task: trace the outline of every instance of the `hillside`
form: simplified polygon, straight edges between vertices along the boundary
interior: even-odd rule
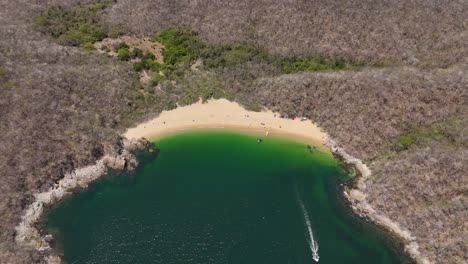
[[[344,3],[340,1],[172,1],[160,0],[126,1],[0,1],[0,147],[1,184],[0,189],[0,263],[41,263],[43,254],[32,248],[15,243],[15,228],[25,208],[33,201],[33,194],[47,189],[68,172],[85,165],[91,164],[104,155],[119,152],[121,145],[120,132],[167,109],[204,99],[226,97],[257,111],[265,107],[289,116],[305,116],[315,121],[344,148],[370,166],[373,176],[365,183],[368,199],[375,210],[393,220],[411,232],[420,246],[421,253],[434,263],[466,263],[466,231],[468,168],[468,1],[353,1]],[[93,42],[122,35],[150,38],[165,45],[163,64],[147,54],[129,55],[133,47],[118,46],[116,58],[93,49]],[[138,81],[144,73],[151,75],[147,83]]]
[[[369,0],[351,1],[326,0],[312,1],[295,0],[291,1],[272,0],[250,1],[246,0],[234,1],[219,1],[215,0],[203,1],[166,1],[144,0],[135,5],[133,1],[122,0],[113,6],[106,17],[106,22],[117,26],[127,33],[148,35],[165,27],[174,25],[199,32],[202,37],[212,43],[225,43],[237,41],[247,41],[255,43],[269,51],[287,56],[306,55],[311,52],[319,52],[351,58],[374,61],[382,61],[389,64],[402,63],[413,65],[446,67],[458,63],[466,63],[467,54],[466,45],[467,34],[466,30],[468,3],[464,1],[427,1],[423,0],[407,1],[402,0],[376,1]]]

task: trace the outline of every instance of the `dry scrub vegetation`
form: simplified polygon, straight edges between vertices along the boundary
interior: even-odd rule
[[[212,43],[226,43],[240,41],[252,42],[269,51],[287,56],[302,55],[317,51],[327,54],[378,62],[444,66],[467,61],[466,41],[468,37],[467,33],[468,1],[435,1],[420,0],[410,1],[401,0],[379,1],[368,0],[352,1],[326,0],[313,1],[301,0],[286,1],[280,0],[267,0],[253,1],[247,0],[229,1],[225,0],[185,1],[143,0],[136,4],[130,0],[122,0],[112,7],[106,18],[107,23],[120,27],[129,33],[148,35],[163,28],[174,25],[199,32],[202,37]]]
[[[138,76],[129,65],[75,48],[66,47],[55,44],[34,29],[31,18],[38,14],[43,7],[34,5],[25,1],[2,1],[0,8],[0,137],[0,169],[1,173],[0,196],[0,263],[39,263],[43,261],[41,254],[34,249],[20,247],[14,242],[15,228],[24,210],[34,200],[33,193],[46,190],[67,173],[78,167],[93,163],[105,153],[109,154],[120,149],[119,127],[123,126],[124,117],[133,115],[133,110],[138,99]]]
[[[314,120],[351,154],[364,160],[374,173],[367,183],[368,199],[375,209],[410,231],[416,238],[422,253],[435,263],[466,263],[468,157],[468,1],[399,1],[314,1],[292,0],[235,1],[123,0],[50,1],[0,0],[0,178],[0,263],[38,263],[43,261],[42,253],[16,245],[14,228],[24,210],[33,200],[32,193],[45,190],[71,170],[92,163],[103,155],[119,151],[121,147],[119,134],[124,128],[169,109],[203,99],[226,97],[254,110],[266,107],[289,116],[305,116]],[[163,61],[119,44],[116,50],[117,59],[93,50],[95,41],[124,35],[149,38],[165,45]],[[138,77],[141,70],[151,74],[149,84],[141,84]]]
[[[349,152],[364,160],[371,168],[373,175],[366,183],[369,202],[380,213],[387,216],[411,232],[420,246],[420,251],[435,263],[465,263],[467,250],[466,241],[467,200],[466,195],[468,183],[468,80],[466,76],[468,69],[466,65],[454,67],[449,70],[419,70],[406,68],[333,73],[306,73],[259,80],[254,89],[242,98],[256,98],[262,104],[291,116],[306,116],[316,121]],[[402,135],[410,139],[410,143],[402,144],[401,139]]]

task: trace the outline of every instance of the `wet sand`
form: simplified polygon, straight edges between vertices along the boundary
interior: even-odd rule
[[[164,134],[193,129],[220,129],[241,130],[247,132],[255,133],[266,137],[268,131],[268,136],[285,136],[311,144],[318,147],[323,150],[329,150],[324,145],[328,136],[318,126],[309,120],[303,120],[299,118],[291,119],[281,118],[279,114],[268,110],[258,112],[248,111],[238,104],[225,99],[211,100],[205,103],[200,102],[187,106],[180,107],[170,111],[164,111],[157,117],[127,130],[123,135],[129,139],[136,138],[156,139]]]

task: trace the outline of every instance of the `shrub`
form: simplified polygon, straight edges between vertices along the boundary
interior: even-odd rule
[[[162,65],[158,62],[155,60],[146,60],[144,65],[145,67],[145,69],[147,69],[151,70],[155,72],[159,72],[162,68],[163,70],[163,65]]]
[[[103,45],[100,49],[101,50],[105,52],[110,52],[110,50],[108,46]]]
[[[406,149],[412,145],[421,145],[429,141],[433,141],[444,142],[447,144],[457,145],[463,142],[457,142],[455,139],[461,130],[457,125],[450,120],[447,120],[442,127],[440,124],[437,126],[415,126],[408,129],[405,134],[399,136],[398,140],[398,144]]]
[[[144,65],[141,61],[139,62],[135,62],[133,65],[133,69],[138,72],[139,72],[145,69]]]
[[[327,65],[322,63],[315,62],[311,60],[307,59],[300,59],[296,60],[284,60],[282,64],[282,72],[288,74],[288,73],[292,73],[306,71],[314,71],[325,70],[331,68]]]
[[[220,45],[208,45],[202,42],[195,34],[178,31],[175,27],[169,27],[156,33],[154,39],[164,45],[163,54],[166,73],[170,75],[174,69],[174,67],[182,62],[191,62],[198,58],[202,58],[205,68],[210,69],[236,68],[235,71],[239,71],[239,69],[246,68],[253,64],[260,65],[266,65],[275,70],[270,70],[272,75],[279,73],[285,74],[306,71],[339,70],[351,67],[357,67],[367,65],[364,60],[348,61],[340,57],[325,57],[319,53],[314,53],[304,58],[285,58],[268,54],[266,51],[247,43],[235,43]],[[248,76],[243,76],[246,78],[252,78]]]
[[[160,31],[155,35],[154,39],[164,45],[163,53],[164,59],[165,64],[171,65],[175,65],[184,62],[189,62],[193,60],[199,56],[200,52],[204,45],[197,37],[197,36],[191,33],[186,33],[179,31],[174,27],[170,27]]]
[[[117,44],[114,44],[114,49],[117,53],[119,49],[130,49],[130,48],[125,42],[121,42]]]
[[[340,70],[358,67],[362,67],[370,64],[362,59],[351,60],[347,60],[343,58],[338,56],[334,56],[326,57],[322,54],[316,53],[312,53],[305,57],[291,58],[281,58],[280,61],[282,73],[286,74],[299,72],[312,71],[335,70]]]
[[[174,101],[172,100],[168,100],[170,101],[167,101],[166,105],[165,110],[173,110],[177,108],[177,103]]]
[[[156,86],[164,80],[165,80],[165,76],[164,76],[160,74],[155,74],[151,79],[149,85],[152,86]]]
[[[237,43],[233,44],[214,46],[210,46],[203,49],[201,56],[203,59],[205,66],[209,68],[222,68],[229,67],[253,61],[259,62],[260,61],[268,60],[268,55],[266,51],[262,50],[251,45]]]
[[[11,85],[12,85],[10,81],[6,81],[8,82],[4,82],[2,85],[2,88],[6,89],[7,88],[11,87]]]
[[[410,136],[405,135],[401,135],[398,140],[399,146],[400,144],[403,148],[408,149],[409,147],[413,142],[413,141]]]
[[[134,48],[131,52],[131,57],[134,58],[139,58],[143,57],[143,52],[142,50],[138,48]]]
[[[245,106],[246,109],[250,111],[257,112],[261,112],[263,109],[263,107],[258,103],[246,103]]]
[[[115,39],[116,38],[122,35],[123,35],[123,33],[122,29],[115,27],[111,27],[111,29],[109,29],[108,33],[108,37]]]
[[[94,46],[92,42],[87,42],[81,45],[81,46],[86,49],[91,50],[95,49],[94,48]]]
[[[63,45],[78,46],[83,46],[87,43],[93,43],[107,37],[107,30],[100,22],[100,15],[102,11],[113,3],[113,1],[107,0],[99,0],[95,2],[83,5],[76,6],[69,9],[65,9],[61,7],[50,7],[45,13],[34,18],[34,21],[39,30],[44,33],[50,35],[58,42]]]
[[[163,70],[163,65],[162,65],[158,62],[157,61],[154,55],[150,53],[145,53],[144,55],[140,56],[140,61],[133,64],[135,71],[141,71],[145,69],[150,70],[157,72],[159,72],[162,68]],[[132,50],[132,58],[135,54]]]
[[[128,48],[119,48],[117,52],[117,56],[119,60],[126,61],[128,61],[131,57],[130,52]]]

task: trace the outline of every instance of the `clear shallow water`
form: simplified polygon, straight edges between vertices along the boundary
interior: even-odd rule
[[[56,237],[56,247],[63,252],[63,259],[70,263],[159,263],[163,264],[182,263],[279,263],[314,263],[309,244],[310,238],[301,206],[302,201],[309,218],[314,235],[319,245],[320,263],[404,263],[404,259],[396,253],[388,240],[374,228],[356,219],[339,199],[337,184],[347,176],[331,155],[308,149],[304,144],[266,137],[263,143],[258,144],[254,136],[226,132],[206,131],[172,135],[157,141],[158,154],[154,157],[145,157],[134,174],[110,175],[103,177],[89,187],[65,199],[48,211],[41,226]]]

